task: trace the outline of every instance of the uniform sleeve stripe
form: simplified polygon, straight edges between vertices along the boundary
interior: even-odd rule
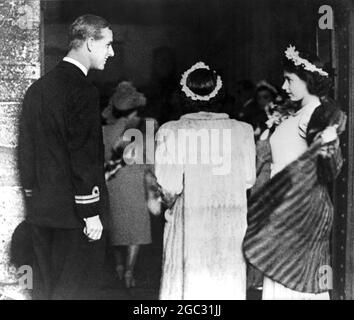
[[[92,190],[91,194],[85,195],[75,195],[75,198],[76,202],[79,201],[99,201],[100,194],[98,186],[94,186]]]
[[[89,195],[85,196],[75,196],[75,200],[89,200],[99,198],[99,195],[91,196],[93,195]]]
[[[88,204],[97,202],[101,199],[98,197],[97,198],[85,200],[75,200],[75,203],[78,204]]]

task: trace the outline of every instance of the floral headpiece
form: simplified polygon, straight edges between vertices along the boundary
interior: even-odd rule
[[[214,89],[210,94],[206,95],[200,95],[196,94],[192,91],[191,91],[187,85],[187,79],[190,74],[194,71],[198,69],[205,69],[210,70],[210,67],[208,66],[203,62],[198,62],[195,64],[189,69],[183,73],[180,83],[182,87],[182,90],[186,95],[188,97],[195,101],[197,100],[204,101],[209,101],[209,100],[217,95],[219,91],[222,87],[222,82],[221,78],[218,74],[217,76],[217,80],[216,85]]]
[[[307,60],[302,58],[299,56],[299,52],[297,51],[296,50],[295,46],[289,45],[285,52],[287,59],[291,60],[294,62],[295,66],[300,66],[300,65],[306,70],[312,72],[317,72],[321,75],[327,77],[328,77],[328,73],[320,68],[317,67],[311,63]]]

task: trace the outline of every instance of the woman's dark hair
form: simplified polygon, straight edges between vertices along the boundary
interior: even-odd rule
[[[197,69],[189,74],[187,78],[186,83],[187,87],[194,93],[201,96],[206,96],[212,92],[215,88],[217,83],[217,75],[214,71],[206,69]],[[224,96],[221,88],[216,96],[208,100],[209,101],[193,100],[186,96],[184,92],[182,92],[183,108],[184,113],[197,112],[201,111],[212,112],[217,112],[220,110],[222,97]]]
[[[283,59],[283,71],[296,74],[299,78],[306,82],[309,93],[315,95],[319,97],[323,97],[327,96],[330,90],[332,85],[332,81],[330,75],[326,77],[315,71],[313,72],[305,70],[303,66],[301,65],[296,66],[293,61],[285,57]],[[306,51],[298,53],[300,57],[307,60],[318,68],[320,68],[325,71],[324,66],[317,55]]]

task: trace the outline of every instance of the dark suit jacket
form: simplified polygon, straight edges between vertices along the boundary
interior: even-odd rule
[[[83,218],[94,216],[99,214],[103,220],[107,210],[107,194],[104,176],[104,150],[100,117],[98,92],[94,86],[88,82],[82,71],[76,66],[62,60],[56,67],[33,84],[27,91],[24,99],[20,123],[19,146],[19,167],[22,186],[25,192],[28,206],[27,217],[29,223],[56,228],[80,228],[84,225]]]

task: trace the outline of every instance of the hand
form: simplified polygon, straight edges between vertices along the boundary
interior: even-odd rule
[[[339,141],[337,131],[337,127],[336,125],[334,126],[330,126],[325,129],[321,134],[322,142],[324,145],[320,148],[319,153],[322,157],[326,158],[327,157],[331,157],[335,152],[339,145]]]
[[[168,222],[172,222],[173,220],[173,215],[171,210],[169,209],[167,209],[164,214],[165,221],[168,223]]]
[[[335,126],[330,126],[325,129],[322,133],[321,135],[323,143],[326,144],[335,140],[338,138],[337,131],[337,125],[333,125]]]
[[[338,148],[339,144],[339,140],[338,138],[335,142],[335,143],[328,144],[326,145],[321,147],[318,152],[320,156],[322,156],[324,158],[329,158],[335,153],[337,148]]]
[[[159,198],[148,197],[150,198],[147,201],[147,206],[149,210],[152,214],[156,216],[161,214],[161,200],[160,196]]]
[[[100,219],[98,215],[95,215],[97,216],[86,218],[85,221],[86,225],[84,229],[84,233],[89,239],[89,241],[95,241],[100,239],[102,235],[103,227]]]

